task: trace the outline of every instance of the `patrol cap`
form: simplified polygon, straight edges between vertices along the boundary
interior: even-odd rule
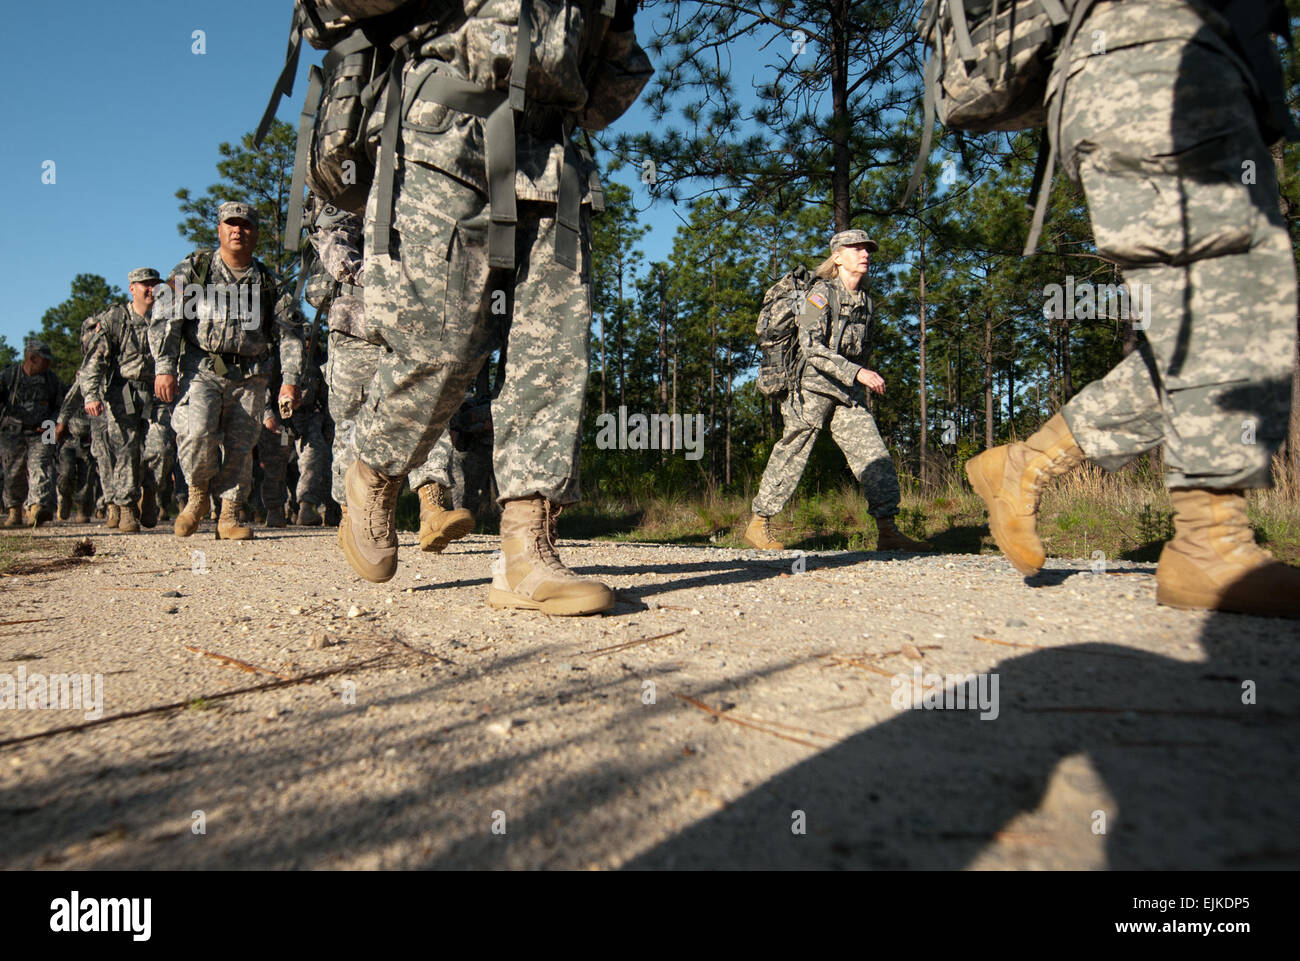
[[[236,219],[242,219],[252,224],[254,228],[258,228],[258,218],[256,209],[251,205],[243,202],[231,201],[220,205],[218,212],[218,222],[223,223]]]
[[[47,359],[54,360],[51,349],[47,343],[39,340],[28,340],[25,346],[25,355],[39,354]]]
[[[128,283],[138,283],[161,282],[161,278],[158,271],[153,268],[138,268],[128,272]]]
[[[869,253],[874,253],[878,248],[878,244],[867,235],[866,231],[859,229],[850,229],[838,233],[833,236],[831,242],[831,254],[835,253],[839,249],[846,246],[865,245]]]

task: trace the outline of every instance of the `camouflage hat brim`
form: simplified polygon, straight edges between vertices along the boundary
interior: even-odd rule
[[[851,246],[864,246],[870,254],[876,252],[879,246],[864,230],[856,229],[850,229],[836,234],[831,240],[831,253],[835,252],[842,247]]]
[[[218,222],[223,223],[233,220],[243,220],[251,224],[254,228],[258,228],[258,217],[256,209],[250,204],[232,201],[221,204],[218,210]]]
[[[129,271],[128,275],[128,283],[138,283],[161,282],[162,278],[157,270],[152,268],[140,268]]]

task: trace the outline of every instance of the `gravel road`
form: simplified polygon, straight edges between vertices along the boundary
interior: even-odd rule
[[[609,616],[571,619],[489,609],[484,600],[496,538],[470,536],[440,556],[420,554],[413,534],[402,534],[401,569],[388,585],[367,585],[346,568],[332,529],[263,531],[246,544],[214,540],[208,527],[184,543],[162,529],[134,535],[58,523],[35,533],[65,551],[89,532],[97,552],[72,566],[1,578],[0,678],[67,673],[103,676],[101,724],[0,746],[0,868],[810,868],[1300,868],[1300,625],[1277,620],[1173,611],[1154,605],[1154,565],[1060,560],[1028,582],[998,556],[760,551],[564,540],[567,562],[615,587],[620,602]],[[0,742],[87,722],[83,708],[0,710]],[[102,723],[104,719],[178,702],[187,706]]]

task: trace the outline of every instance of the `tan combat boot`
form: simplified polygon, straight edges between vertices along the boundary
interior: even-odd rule
[[[141,526],[136,504],[130,504],[119,508],[119,522],[117,528],[120,532],[127,533],[136,533],[140,531]]]
[[[1165,545],[1159,560],[1156,576],[1158,604],[1187,609],[1210,609],[1274,617],[1300,618],[1300,570],[1276,560],[1270,552],[1257,546],[1246,513],[1246,498],[1241,492],[1198,489],[1170,490],[1174,510],[1175,537]]]
[[[493,563],[493,578],[488,595],[489,604],[495,607],[537,610],[554,615],[581,615],[598,613],[612,608],[615,602],[614,594],[607,586],[597,581],[580,577],[564,565],[555,550],[553,520],[557,513],[557,508],[542,496],[506,501],[501,520],[501,556]]]
[[[142,492],[139,504],[139,513],[138,517],[140,526],[150,529],[156,527],[159,519],[159,509],[155,490],[146,487]]]
[[[174,524],[174,532],[177,537],[187,537],[192,535],[209,512],[210,508],[210,502],[206,485],[191,483],[189,487],[187,504],[178,515]]]
[[[266,511],[265,524],[266,528],[283,528],[287,526],[287,522],[283,505],[272,507],[267,507]]]
[[[341,550],[343,546],[343,539],[344,529],[347,525],[347,508],[346,503],[340,505],[341,517],[338,532],[338,542]]]
[[[106,507],[106,513],[105,528],[114,529],[118,527],[120,519],[120,507],[115,504],[108,504]]]
[[[358,458],[349,468],[345,476],[345,489],[349,509],[340,528],[340,546],[354,571],[368,581],[379,583],[390,580],[396,571],[398,542],[395,521],[395,506],[405,477],[391,477],[378,473]]]
[[[253,538],[253,532],[251,528],[242,524],[240,520],[240,504],[233,500],[223,498],[221,502],[221,509],[216,532],[218,539],[231,540],[249,540]]]
[[[744,541],[757,549],[779,551],[784,549],[784,545],[773,537],[770,527],[770,518],[754,513],[744,535]]]
[[[896,524],[895,518],[891,517],[875,518],[878,534],[876,550],[881,551],[908,552],[924,552],[933,551],[933,547],[928,542],[914,540],[908,537],[899,530]]]
[[[2,526],[6,528],[15,528],[23,526],[23,517],[21,509],[17,507],[10,507],[4,520]]]
[[[1036,532],[1037,515],[1042,483],[1046,480],[1065,473],[1082,463],[1084,455],[1071,434],[1063,416],[1059,412],[1022,443],[1017,443],[991,448],[969,461],[964,468],[973,488],[987,504],[990,530],[999,548],[1018,571],[1027,576],[1037,574],[1047,558]]]
[[[323,523],[323,518],[320,512],[315,505],[307,501],[303,501],[300,506],[297,521],[298,526],[310,527],[311,526],[321,526]]]
[[[419,544],[423,552],[441,553],[451,541],[462,538],[474,529],[474,516],[465,509],[446,510],[443,505],[444,489],[437,484],[429,483],[418,488],[420,515]]]
[[[72,522],[76,524],[85,524],[89,523],[91,519],[90,516],[84,508],[78,507],[76,511],[73,513]]]

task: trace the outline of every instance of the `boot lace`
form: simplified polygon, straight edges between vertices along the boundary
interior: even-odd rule
[[[401,478],[395,479],[384,478],[371,486],[370,504],[366,516],[366,524],[369,535],[376,540],[388,540],[390,536],[395,504],[401,485]]]
[[[536,550],[543,564],[554,573],[564,576],[574,576],[572,571],[566,567],[558,555],[554,539],[558,517],[562,510],[562,506],[543,499],[542,527],[535,539]]]

